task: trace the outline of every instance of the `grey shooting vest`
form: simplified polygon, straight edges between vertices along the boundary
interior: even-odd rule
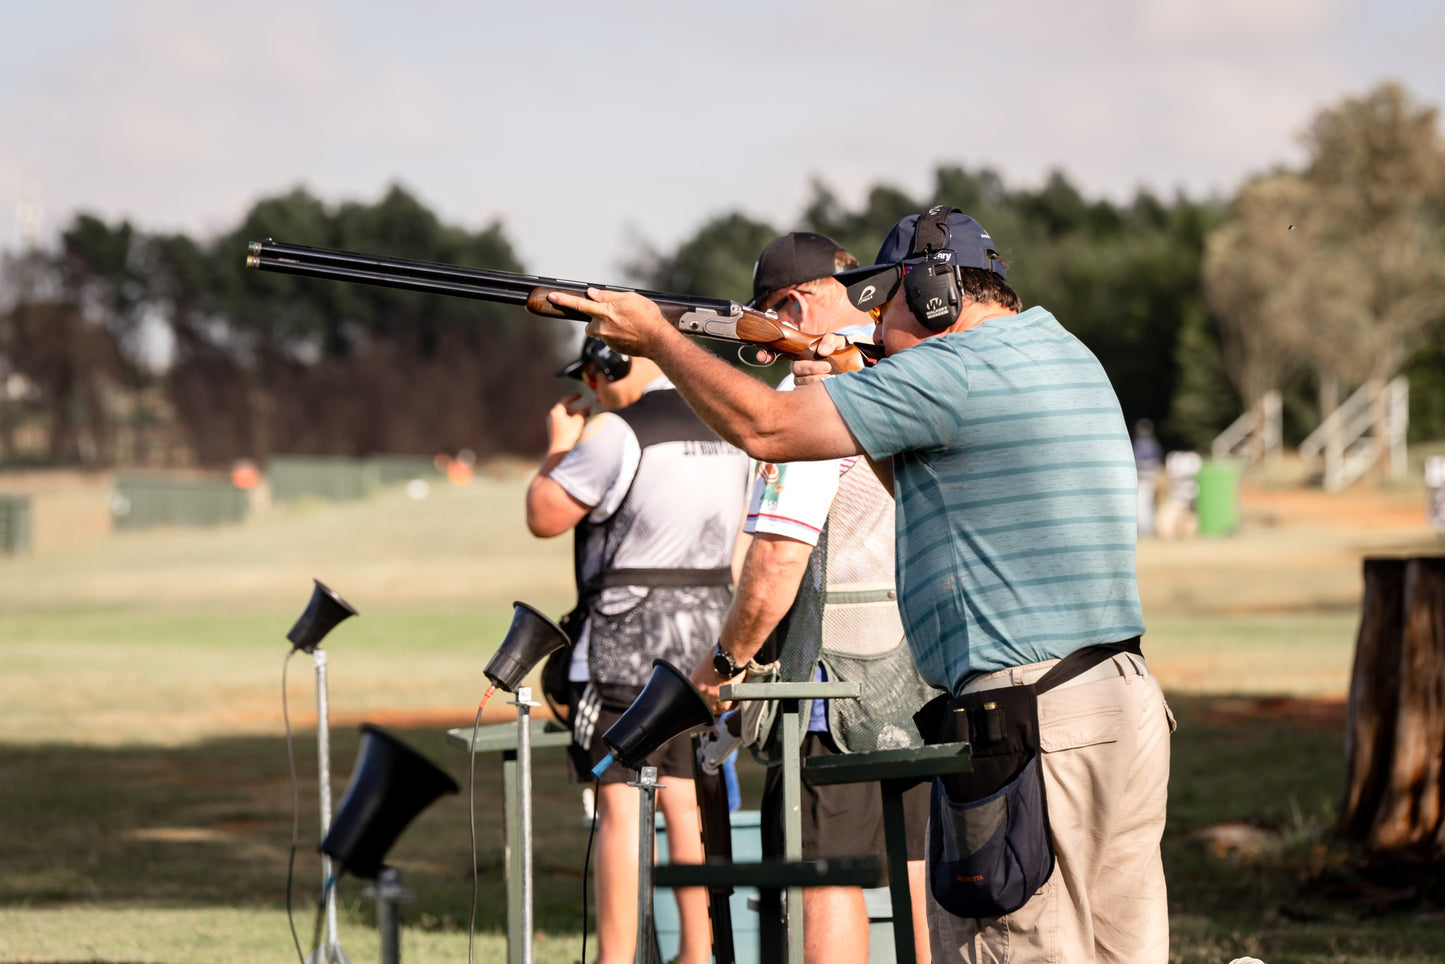
[[[827,707],[828,729],[841,750],[853,752],[921,746],[922,742],[911,715],[938,693],[919,676],[906,643],[896,600],[894,502],[861,457],[842,477],[823,530],[810,558],[794,603],[775,632],[777,643],[777,678],[786,681],[810,681],[819,662],[830,681],[860,681],[862,698],[830,700]],[[760,747],[753,752],[765,763],[781,757],[775,720],[762,720]],[[811,707],[801,707],[805,721]]]
[[[654,657],[665,659],[687,675],[717,639],[731,596],[731,555],[743,508],[743,494],[749,463],[746,455],[709,430],[673,389],[648,391],[635,404],[613,412],[630,426],[642,451],[636,473],[618,509],[600,524],[584,519],[575,529],[574,554],[579,600],[587,609],[589,678],[606,704],[624,709],[647,682]]]

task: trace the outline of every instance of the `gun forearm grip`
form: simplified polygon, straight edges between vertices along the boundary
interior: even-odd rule
[[[586,322],[591,319],[583,313],[564,308],[549,301],[547,296],[554,291],[576,295],[578,292],[563,288],[545,287],[537,287],[530,292],[525,303],[526,309],[531,313],[539,316],[572,320]]]

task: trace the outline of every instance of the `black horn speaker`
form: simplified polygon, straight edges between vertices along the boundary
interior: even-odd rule
[[[625,712],[601,737],[610,752],[592,771],[598,777],[615,759],[636,770],[649,755],[672,738],[697,727],[711,725],[714,717],[704,698],[687,676],[665,660],[654,659],[651,675],[642,692]]]
[[[440,796],[458,792],[458,785],[444,771],[385,731],[371,724],[364,724],[356,764],[338,812],[319,849],[338,863],[342,871],[364,879],[376,879],[387,851],[411,821]]]
[[[498,687],[509,692],[514,692],[528,673],[551,653],[567,643],[569,638],[553,621],[526,603],[518,601],[514,603],[513,618],[504,640],[485,668],[483,673]]]
[[[321,641],[338,623],[351,616],[357,615],[357,611],[338,594],[318,580],[314,580],[313,593],[305,610],[287,634],[287,638],[293,643],[293,647],[309,653],[313,653]]]

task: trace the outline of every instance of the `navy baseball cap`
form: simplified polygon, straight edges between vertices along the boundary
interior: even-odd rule
[[[961,268],[979,268],[991,270],[1006,278],[1006,270],[987,231],[974,219],[956,210],[949,211],[940,226],[942,230],[931,232],[929,237],[917,238],[917,225],[924,214],[908,215],[895,224],[878,251],[874,264],[841,272],[833,276],[847,288],[849,298],[856,308],[866,311],[883,305],[891,298],[901,277],[902,264],[919,262],[928,255]],[[933,215],[939,207],[924,213]]]
[[[763,250],[754,266],[753,281],[753,297],[746,307],[757,307],[765,298],[778,290],[833,275],[837,269],[837,257],[842,249],[833,239],[821,234],[810,232],[792,232],[769,243]]]

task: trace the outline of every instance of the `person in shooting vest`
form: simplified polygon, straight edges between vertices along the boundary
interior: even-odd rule
[[[561,399],[548,413],[549,452],[526,492],[527,526],[535,536],[547,538],[573,530],[579,606],[565,623],[576,634],[570,671],[573,741],[568,759],[575,782],[591,783],[591,770],[607,752],[600,738],[642,690],[658,657],[685,671],[713,646],[731,598],[733,547],[744,509],[749,460],[741,451],[717,438],[690,410],[653,362],[615,353],[599,340],[588,338],[579,357],[557,374],[586,380],[604,411],[593,418],[578,392]],[[603,772],[596,802],[598,824],[596,874],[599,963],[616,964],[633,961],[636,925],[639,791],[625,782],[636,775],[620,764]],[[648,758],[666,785],[657,798],[666,822],[672,862],[703,862],[689,740],[673,739]],[[702,964],[710,954],[706,891],[693,888],[676,890],[681,928],[679,962]]]
[[[644,295],[596,290],[548,295],[552,304],[589,315],[588,331],[620,351],[654,358],[708,424],[758,459],[774,462],[866,456],[896,499],[898,608],[921,676],[952,694],[944,718],[967,728],[971,747],[1011,732],[1016,718],[1034,729],[998,754],[1008,764],[1028,750],[1026,765],[999,796],[967,799],[954,811],[940,788],[974,778],[974,771],[935,781],[928,832],[930,945],[933,961],[1164,963],[1169,957],[1168,900],[1162,858],[1173,717],[1142,655],[1143,618],[1136,573],[1136,472],[1124,416],[1108,376],[1096,357],[1043,306],[1023,307],[992,237],[972,218],[943,204],[895,223],[872,265],[838,275],[855,307],[875,313],[884,358],[872,367],[836,374],[825,360],[796,361],[796,390],[773,392],[686,341]],[[994,845],[1043,829],[1049,850],[1048,876],[1008,912],[967,914],[950,909],[1001,896],[1008,875],[959,873],[973,855],[1008,856]],[[972,818],[1008,817],[974,840],[955,833]],[[825,334],[817,349],[825,357],[843,341]],[[1003,706],[1034,711],[1001,719]],[[931,725],[925,738],[952,737]]]
[[[923,744],[911,716],[936,693],[918,675],[905,641],[894,589],[894,503],[863,459],[853,458],[763,465],[754,484],[744,531],[752,535],[733,602],[716,648],[693,670],[693,680],[717,709],[718,686],[747,674],[748,681],[831,679],[862,682],[861,699],[814,702],[808,710],[802,758]],[[872,319],[852,307],[832,273],[857,265],[856,259],[829,237],[797,231],[767,244],[755,265],[752,307],[776,311],[780,318],[813,336],[839,330],[869,340]],[[802,788],[803,858],[884,855],[881,796],[873,782]],[[862,964],[869,956],[868,916],[861,887],[825,887],[804,890],[805,961],[809,964]],[[773,702],[752,701],[742,705],[744,740],[769,767],[762,805],[763,855],[784,858],[780,731]],[[915,929],[925,961],[927,944],[923,894],[923,837],[928,815],[928,786],[921,784],[905,796]],[[786,377],[779,390],[791,390],[792,377]]]

